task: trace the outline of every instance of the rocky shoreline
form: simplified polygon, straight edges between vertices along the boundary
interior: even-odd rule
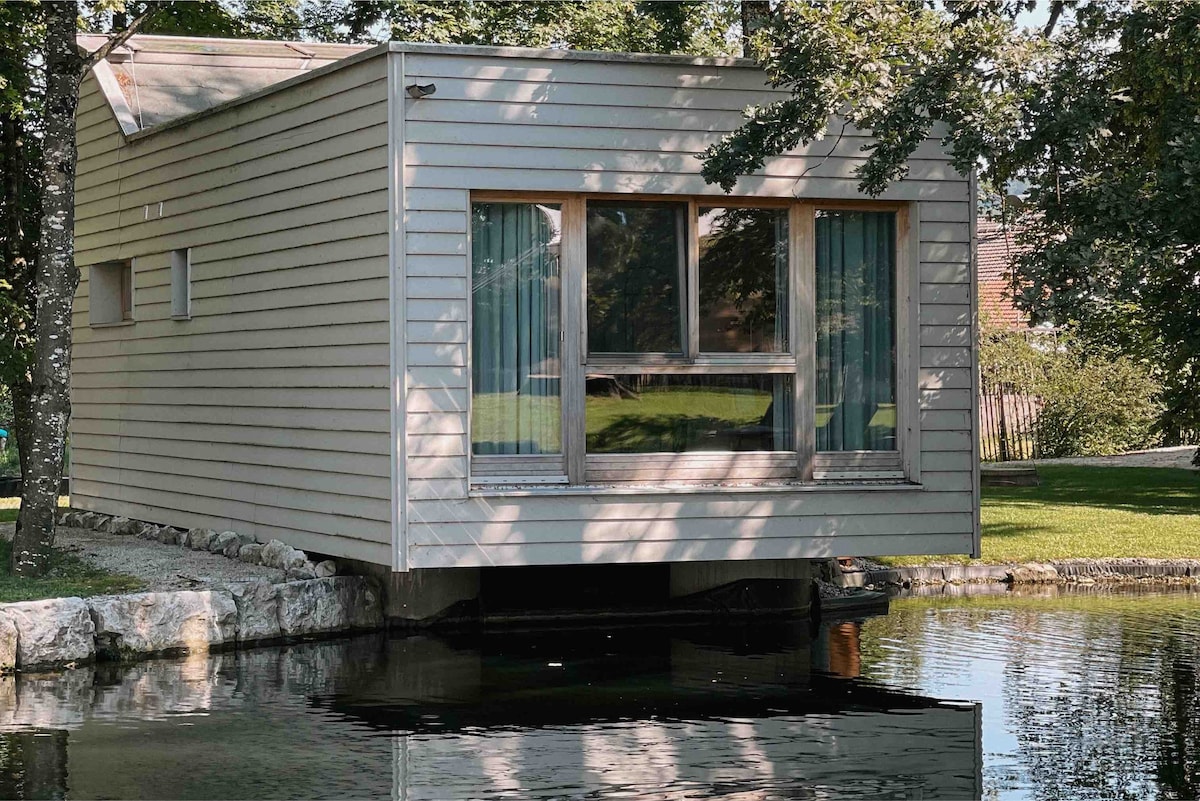
[[[385,627],[381,592],[370,579],[362,576],[339,576],[337,564],[329,559],[314,563],[305,553],[275,539],[261,544],[244,535],[203,529],[184,530],[95,513],[70,511],[60,515],[60,525],[131,536],[225,557],[261,567],[263,576],[194,589],[177,589],[83,598],[73,597],[0,604],[0,672],[27,672],[74,667],[98,660],[130,660],[162,655],[222,650]]]
[[[1123,559],[1079,559],[994,565],[982,564],[973,565],[951,564],[904,567],[890,567],[863,560],[856,560],[855,568],[843,573],[843,585],[874,588],[928,586],[951,584],[998,584],[1021,585],[1048,584],[1118,584],[1127,583],[1200,584],[1200,559],[1172,559],[1127,558]]]

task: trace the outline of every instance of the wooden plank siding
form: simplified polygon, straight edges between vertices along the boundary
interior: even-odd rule
[[[390,366],[387,60],[382,54],[150,135],[125,139],[93,76],[84,81],[78,123],[77,259],[83,274],[74,309],[72,505],[182,527],[205,526],[279,539],[316,553],[391,564]],[[135,274],[134,325],[89,327],[89,264],[133,258]],[[191,247],[191,320],[171,319],[170,252]]]
[[[954,171],[936,139],[923,143],[914,156],[909,177],[890,188],[881,200],[915,202],[919,266],[913,385],[904,388],[918,404],[920,486],[707,490],[532,489],[507,495],[500,491],[471,491],[468,473],[469,331],[468,210],[471,190],[583,193],[593,192],[722,196],[700,178],[697,154],[740,122],[743,106],[779,97],[753,68],[533,58],[397,47],[390,56],[402,60],[404,83],[437,84],[436,96],[403,103],[404,254],[406,291],[408,562],[410,568],[594,562],[819,557],[851,554],[964,553],[972,548],[970,223],[968,179]],[[742,178],[733,194],[813,200],[863,200],[853,174],[870,139],[853,130],[770,161],[760,175]]]

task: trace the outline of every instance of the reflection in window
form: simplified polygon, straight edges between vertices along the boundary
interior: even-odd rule
[[[793,449],[792,375],[678,375],[646,374],[630,375],[588,374],[585,408],[587,452],[592,453],[674,453],[693,451],[787,451]]]
[[[685,270],[686,205],[677,203],[589,202],[587,208],[587,335],[589,353],[663,353],[678,354],[683,352],[682,302]]]
[[[699,212],[699,348],[702,353],[740,353],[757,352],[780,353],[788,351],[788,244],[787,211],[783,209],[727,208],[702,208]]]
[[[889,212],[822,211],[817,213],[815,235],[816,258],[817,366],[816,447],[818,451],[896,450],[895,215]]]
[[[561,452],[560,379],[560,284],[561,206],[507,203],[477,203],[472,205],[472,448],[474,454],[552,454]]]

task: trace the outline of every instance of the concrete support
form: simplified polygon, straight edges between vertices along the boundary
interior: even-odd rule
[[[478,599],[480,591],[480,568],[433,568],[414,570],[405,573],[393,572],[389,567],[362,562],[343,560],[350,563],[353,572],[369,576],[379,581],[383,592],[384,615],[387,620],[397,622],[415,622],[433,619],[457,603]]]
[[[670,565],[670,597],[674,599],[710,593],[721,588],[729,588],[739,585],[747,587],[756,585],[770,589],[760,597],[770,606],[778,606],[782,609],[801,610],[809,608],[812,602],[812,585],[815,563],[809,560],[779,560],[718,561],[674,563]]]

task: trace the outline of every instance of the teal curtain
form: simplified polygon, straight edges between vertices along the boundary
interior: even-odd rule
[[[474,454],[561,454],[560,391],[560,210],[559,206],[509,203],[479,203],[472,206],[472,446]]]
[[[818,451],[896,450],[895,214],[890,212],[859,212],[821,211],[816,218],[817,402],[817,427],[816,446]]]

